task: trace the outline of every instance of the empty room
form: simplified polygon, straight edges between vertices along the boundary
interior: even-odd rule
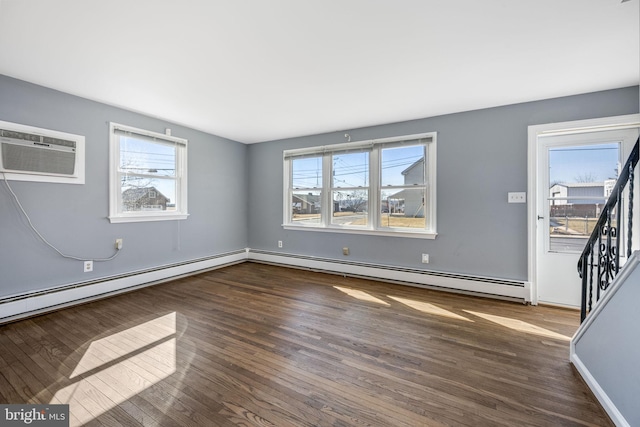
[[[71,426],[640,426],[640,341],[634,327],[640,320],[640,180],[638,172],[640,121],[640,9],[639,0],[488,1],[204,1],[0,0],[0,426]]]

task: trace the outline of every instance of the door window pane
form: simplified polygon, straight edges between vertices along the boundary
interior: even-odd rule
[[[589,237],[593,231],[606,201],[604,197],[598,200],[596,199],[572,199],[570,200],[553,198],[549,200],[549,250],[552,252],[582,252],[586,244]],[[615,221],[613,221],[611,226],[615,226]]]
[[[572,146],[553,147],[548,150],[549,162],[549,195],[548,199],[549,235],[548,249],[552,252],[581,252],[594,228],[597,221],[617,179],[620,165],[619,143],[607,143]]]
[[[598,183],[602,184],[605,180],[612,179],[616,180],[619,173],[619,143],[608,143],[606,144],[598,144],[554,147],[549,149],[549,178],[550,186],[557,184],[581,184]],[[586,190],[590,193],[585,195],[591,195],[590,190]]]

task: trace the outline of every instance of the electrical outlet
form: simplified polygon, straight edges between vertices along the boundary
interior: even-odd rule
[[[122,249],[123,245],[123,239],[121,238],[119,238],[115,240],[115,249],[119,250]]]
[[[422,254],[421,262],[424,263],[429,263],[429,254]]]
[[[91,260],[86,260],[88,261],[84,261],[83,263],[84,273],[93,271],[93,261]]]
[[[343,247],[343,250],[342,248],[343,255],[348,256],[349,254],[349,248],[347,247]]]
[[[283,248],[283,242],[284,241],[280,240],[278,242],[278,248]]]

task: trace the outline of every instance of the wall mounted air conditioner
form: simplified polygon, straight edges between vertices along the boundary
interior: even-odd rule
[[[45,182],[84,184],[85,169],[84,164],[84,137],[82,136],[7,122],[0,121],[0,170],[8,180],[38,181]]]

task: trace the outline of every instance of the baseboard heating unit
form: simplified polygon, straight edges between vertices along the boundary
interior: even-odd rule
[[[384,281],[406,285],[488,297],[520,301],[524,303],[530,303],[532,299],[530,282],[501,279],[407,268],[385,265],[299,255],[252,249],[248,249],[248,257],[249,261],[273,264],[324,272]]]
[[[531,287],[529,282],[458,274],[351,261],[283,253],[246,248],[221,254],[93,280],[81,282],[0,298],[0,324],[6,323],[58,309],[177,279],[226,266],[248,261],[278,265],[289,267],[382,281],[405,285],[487,297],[505,299],[527,303],[531,302]]]
[[[61,308],[82,303],[157,284],[218,268],[246,261],[247,253],[245,249],[241,249],[208,257],[170,264],[84,282],[69,284],[7,297],[0,299],[0,324],[9,322]]]

